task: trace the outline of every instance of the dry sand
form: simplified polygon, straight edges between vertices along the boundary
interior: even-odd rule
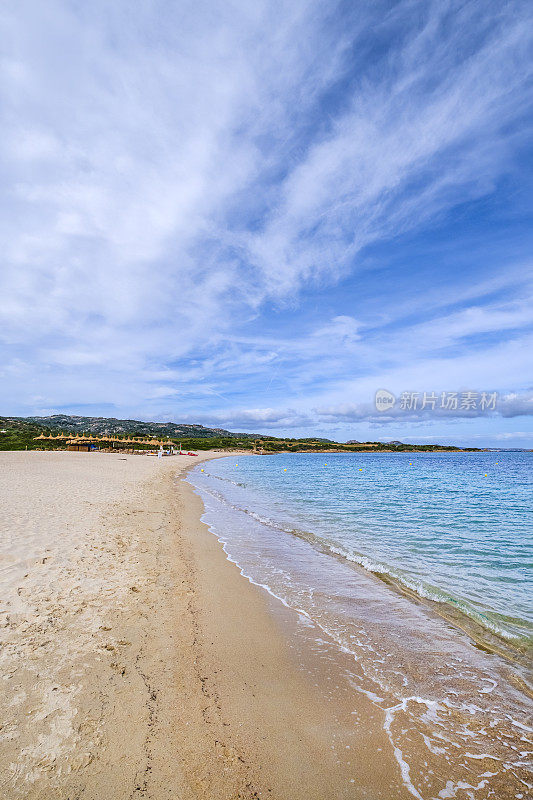
[[[136,798],[163,800],[271,798],[275,800],[327,800],[331,798],[409,798],[379,728],[360,726],[354,743],[349,706],[331,702],[304,670],[299,668],[279,621],[286,610],[272,614],[272,599],[244,579],[200,520],[203,504],[178,474],[200,459],[55,452],[0,452],[2,504],[0,550],[1,613],[0,798],[41,798],[98,800]],[[350,740],[355,763],[338,755]]]

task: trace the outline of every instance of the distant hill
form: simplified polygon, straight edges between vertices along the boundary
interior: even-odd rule
[[[52,416],[14,417],[0,417],[0,450],[51,449],[65,446],[65,442],[34,440],[43,433],[84,434],[114,436],[124,439],[135,435],[141,438],[169,438],[180,443],[186,449],[204,450],[213,448],[235,450],[254,450],[265,453],[284,452],[349,452],[366,451],[381,452],[456,450],[460,448],[437,445],[416,445],[397,442],[388,443],[351,441],[344,444],[321,438],[304,438],[298,439],[282,438],[254,433],[238,433],[219,428],[209,428],[201,425],[167,422],[147,422],[136,420],[122,420],[114,418],[90,417],[57,414]]]
[[[220,428],[208,428],[198,424],[184,424],[169,422],[145,422],[137,420],[124,420],[113,418],[89,417],[57,414],[50,416],[42,417],[12,418],[21,421],[32,423],[41,427],[54,431],[78,433],[88,433],[96,435],[126,435],[137,434],[156,437],[167,436],[174,438],[209,438],[218,437],[246,439],[255,439],[258,435],[242,433],[236,433]]]

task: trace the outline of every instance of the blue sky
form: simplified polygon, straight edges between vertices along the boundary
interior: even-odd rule
[[[260,2],[59,2],[21,2],[2,6],[1,190],[0,395],[2,414],[68,413],[183,421],[284,435],[367,440],[399,439],[533,447],[533,274],[531,256],[531,82],[531,16],[526,2]],[[378,388],[394,392],[498,392],[497,410],[441,413],[428,409],[376,411],[373,398]]]

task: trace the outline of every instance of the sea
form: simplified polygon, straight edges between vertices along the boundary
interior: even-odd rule
[[[200,464],[187,477],[204,501],[206,523],[243,574],[295,613],[310,636],[321,637],[351,660],[350,688],[369,697],[379,712],[406,788],[412,796],[446,798],[529,797],[532,789],[531,760],[533,726],[531,680],[533,641],[533,452],[425,453],[302,453],[261,456],[234,455]]]

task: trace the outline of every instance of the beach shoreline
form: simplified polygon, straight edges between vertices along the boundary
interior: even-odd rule
[[[278,621],[268,609],[269,597],[244,579],[200,520],[204,505],[182,478],[191,465],[226,453],[205,453],[198,457],[157,459],[109,454],[9,452],[1,454],[3,475],[2,566],[2,756],[0,762],[0,796],[9,800],[17,798],[173,798],[313,798],[361,796],[350,763],[337,757],[344,731],[338,715],[297,668]],[[391,757],[388,766],[368,758],[362,783],[376,786],[376,797],[406,797]]]
[[[188,478],[203,498],[206,510],[203,517],[227,554],[250,581],[272,594],[271,613],[281,619],[281,627],[295,654],[299,672],[314,676],[316,691],[339,710],[351,705],[353,715],[347,729],[368,739],[380,732],[388,734],[385,746],[376,740],[365,751],[356,753],[356,744],[343,733],[344,746],[349,748],[350,762],[359,790],[380,796],[374,784],[362,777],[362,765],[385,761],[392,753],[396,763],[385,770],[401,779],[404,789],[416,798],[513,798],[529,791],[528,749],[531,744],[531,702],[527,678],[528,661],[518,665],[514,658],[502,658],[497,647],[478,642],[475,627],[443,613],[436,603],[409,592],[340,554],[335,542],[305,533],[295,508],[306,509],[307,531],[313,530],[312,514],[307,515],[307,504],[312,502],[318,531],[322,530],[316,498],[322,485],[333,486],[320,459],[293,469],[290,483],[282,464],[264,470],[261,461],[235,462],[229,459],[190,473]],[[398,787],[391,785],[388,797],[398,797]],[[281,607],[289,608],[292,614],[280,614]]]
[[[144,798],[151,800],[231,800],[269,797],[278,800],[320,800],[373,797],[388,800],[420,796],[392,733],[404,711],[391,700],[376,698],[356,659],[308,619],[247,579],[202,518],[208,517],[203,501],[186,478],[189,470],[203,461],[234,454],[223,451],[160,459],[134,455],[54,452],[0,453],[3,474],[2,567],[2,694],[0,793],[1,800],[84,797],[93,800]],[[452,772],[447,764],[436,766],[436,784],[446,788]],[[479,774],[495,767],[490,757],[470,762]],[[423,744],[415,747],[414,769],[429,755]],[[517,796],[509,785],[499,782],[500,797]]]

